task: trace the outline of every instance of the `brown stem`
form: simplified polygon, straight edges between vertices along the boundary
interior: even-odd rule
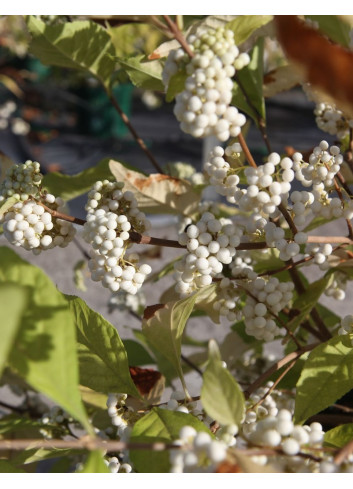
[[[351,440],[339,450],[336,454],[334,459],[333,460],[335,464],[339,465],[347,459],[353,452],[353,440]]]
[[[263,403],[266,398],[270,395],[280,382],[296,363],[296,359],[288,365],[275,381],[274,381],[272,385],[261,399],[254,405],[249,409],[253,409],[252,410]]]
[[[195,371],[202,377],[203,375],[202,371],[191,361],[188,358],[182,354],[181,353],[181,358],[191,369]]]
[[[342,194],[341,189],[337,182],[337,178],[335,176],[333,181],[334,183],[335,189],[342,204],[344,207],[344,199]],[[353,237],[353,230],[352,225],[349,219],[346,219],[346,222],[348,230],[348,236],[351,240]],[[326,169],[329,171],[329,168],[327,164],[325,164]]]
[[[252,168],[257,168],[257,165],[255,161],[252,156],[247,144],[241,132],[238,136],[238,139],[246,158],[250,166],[254,167]]]
[[[274,373],[280,369],[284,366],[296,360],[302,355],[307,352],[312,350],[321,343],[315,343],[304,346],[297,350],[288,354],[283,358],[274,364],[267,370],[253,383],[244,391],[245,398],[249,398],[252,393],[258,388]]]
[[[284,217],[289,226],[291,230],[293,235],[297,234],[298,231],[294,222],[292,218],[289,213],[285,207],[283,203],[281,203],[278,207],[278,208]]]
[[[337,172],[336,176],[342,186],[346,192],[350,197],[353,197],[352,191],[350,189],[343,176],[341,172]]]
[[[16,439],[10,440],[0,439],[0,451],[5,450],[24,450],[29,448],[60,449],[81,449],[92,450],[101,449],[110,452],[117,452],[125,450],[136,449],[159,451],[167,450],[173,448],[180,448],[172,443],[168,444],[162,442],[150,443],[146,443],[115,441],[105,441],[88,437],[84,437],[79,439],[71,440],[53,439],[49,440],[41,439]]]
[[[174,37],[180,44],[189,57],[192,58],[194,57],[194,54],[187,42],[185,38],[179,28],[177,24],[172,21],[168,15],[163,15],[163,17],[167,24],[170,30]]]
[[[143,151],[149,159],[154,167],[160,174],[164,173],[162,169],[156,160],[151,152],[147,147],[143,140],[138,134],[132,125],[128,117],[125,113],[121,108],[116,99],[111,95],[108,96],[112,104],[121,117],[123,121],[138,144]]]

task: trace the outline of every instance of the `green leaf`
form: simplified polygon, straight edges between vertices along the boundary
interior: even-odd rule
[[[239,426],[243,417],[245,408],[245,402],[243,393],[235,379],[223,365],[220,356],[219,351],[217,352],[215,341],[211,340],[209,346],[209,358],[206,369],[203,375],[203,383],[201,391],[201,401],[206,413],[221,424],[226,425],[235,424]]]
[[[264,44],[263,38],[260,38],[255,45],[250,54],[251,59],[250,64],[237,72],[237,78],[239,82],[235,81],[233,88],[233,93],[232,104],[252,117],[257,125],[259,117],[265,120],[266,116],[265,111],[265,104],[263,94],[263,66]]]
[[[76,288],[80,290],[85,292],[87,289],[84,279],[83,270],[87,270],[87,260],[81,260],[78,261],[75,265],[73,270],[74,272],[74,278],[73,278]]]
[[[143,61],[145,57],[144,55],[139,55],[139,56],[127,58],[116,58],[120,65],[125,70],[134,86],[149,90],[164,91],[164,86],[162,82],[162,75],[163,67],[159,60],[147,61]]]
[[[105,464],[103,456],[103,452],[99,451],[100,450],[96,450],[91,452],[88,456],[84,466],[82,470],[78,471],[81,473],[110,473],[110,471],[107,465]]]
[[[353,440],[353,423],[348,423],[336,427],[330,430],[325,433],[324,438],[325,443],[335,447],[340,448],[344,446],[348,443]]]
[[[144,347],[139,343],[133,340],[124,340],[124,346],[127,352],[128,360],[130,366],[141,366],[149,364],[154,364],[155,361]]]
[[[336,336],[325,343],[321,344],[311,352],[303,368],[301,375],[297,384],[297,392],[294,417],[296,423],[302,423],[311,416],[331,405],[346,393],[353,387],[353,350],[350,338],[348,336]]]
[[[107,158],[99,162],[96,166],[87,169],[75,175],[66,175],[56,172],[52,172],[45,175],[42,181],[43,187],[47,189],[50,193],[67,201],[77,197],[89,191],[95,182],[99,180],[115,180],[109,168],[109,159]]]
[[[0,377],[2,372],[14,343],[19,327],[20,327],[23,314],[28,302],[28,290],[20,285],[8,283],[0,283],[0,301],[1,305],[0,310],[0,334],[1,338],[0,345]]]
[[[329,284],[331,279],[333,281],[333,274],[329,279],[325,277],[314,282],[309,285],[306,289],[305,293],[301,295],[294,301],[292,309],[297,310],[299,314],[287,323],[287,327],[293,332],[305,319],[309,315],[311,311],[317,304],[319,299]]]
[[[25,473],[25,471],[17,467],[11,463],[6,460],[2,459],[0,459],[0,473]]]
[[[158,442],[170,443],[179,438],[180,429],[187,425],[193,427],[197,432],[204,431],[208,433],[212,436],[206,425],[193,415],[159,408],[153,408],[150,412],[137,421],[133,428],[130,439],[131,443],[154,443]],[[130,456],[134,466],[138,472],[146,473],[169,472],[170,468],[169,455],[169,451],[163,451],[159,452],[151,450],[130,450]]]
[[[350,30],[351,28],[348,23],[345,22],[336,15],[306,15],[305,17],[310,19],[313,21],[318,23],[320,31],[328,36],[332,40],[337,43],[347,48],[350,48]]]
[[[77,419],[87,430],[91,431],[91,426],[87,418],[78,389],[78,364],[77,360],[75,326],[66,300],[43,271],[21,259],[15,252],[6,247],[0,247],[0,283],[9,282],[23,286],[27,286],[30,292],[29,303],[16,339],[16,349],[11,352],[9,362],[11,367],[35,389],[46,395]]]
[[[170,78],[166,95],[166,102],[170,102],[174,99],[177,94],[183,91],[185,87],[185,83],[188,76],[186,72],[184,71],[179,71]]]
[[[142,330],[149,343],[163,355],[173,365],[179,376],[183,384],[184,389],[187,393],[180,361],[182,337],[186,323],[193,309],[196,302],[201,300],[213,291],[215,285],[213,284],[199,290],[191,296],[175,302],[169,302],[154,312],[152,316],[143,320],[142,326]]]
[[[111,75],[114,69],[115,64],[114,59],[115,50],[109,35],[103,27],[96,23],[91,21],[77,21],[54,25],[48,25],[32,15],[27,18],[27,23],[29,30],[33,37],[30,46],[30,52],[40,59],[43,64],[51,65],[74,69],[83,70],[98,78],[109,89]]]
[[[15,197],[11,197],[7,199],[0,205],[0,220],[4,214],[9,211],[10,208],[20,200]]]
[[[239,45],[246,41],[255,31],[264,25],[268,24],[274,17],[271,15],[240,15],[226,25],[225,28],[234,31],[234,40],[237,45]]]
[[[106,320],[101,315],[89,308],[83,300],[74,296],[66,296],[70,307],[77,330],[77,337],[80,377],[80,383],[96,391],[105,393],[114,392],[126,393],[138,398],[139,394],[130,376],[127,354],[123,344],[116,329]]]

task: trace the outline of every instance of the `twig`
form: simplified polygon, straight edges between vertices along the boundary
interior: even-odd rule
[[[140,147],[149,159],[154,167],[160,174],[164,173],[162,169],[156,160],[151,152],[147,147],[143,140],[138,134],[132,125],[128,117],[125,113],[121,108],[117,101],[113,96],[114,95],[109,95],[109,98],[112,104],[119,114],[132,135]]]
[[[250,408],[252,410],[263,403],[266,398],[270,395],[280,382],[296,363],[296,360],[295,360],[289,364],[285,369],[273,383],[272,385],[261,399],[254,405]]]
[[[187,42],[185,38],[179,28],[177,24],[172,21],[168,15],[163,15],[163,17],[167,24],[170,30],[174,37],[180,44],[189,57],[192,58],[194,57],[194,54]]]
[[[247,144],[242,134],[243,133],[239,133],[238,138],[240,144],[247,160],[250,166],[254,167],[252,168],[257,168],[257,165],[253,157],[252,156]]]
[[[7,450],[24,450],[29,448],[60,449],[74,449],[83,450],[81,449],[92,450],[101,449],[110,452],[139,449],[143,450],[162,451],[170,449],[177,449],[179,447],[171,443],[167,444],[162,442],[146,443],[115,441],[107,441],[99,439],[87,437],[84,437],[79,439],[71,440],[53,439],[49,440],[43,439],[16,439],[10,440],[0,439],[0,451]]]
[[[321,343],[315,343],[304,346],[297,350],[288,354],[283,358],[274,364],[267,370],[253,383],[244,391],[245,398],[249,398],[252,393],[258,388],[274,373],[280,369],[284,366],[296,360],[302,355],[307,352],[312,350]]]
[[[2,407],[8,410],[17,412],[22,414],[26,412],[26,409],[24,409],[19,406],[14,406],[7,403],[3,401],[0,401],[0,407]]]
[[[340,465],[347,457],[353,453],[353,440],[352,440],[349,442],[339,450],[338,451],[334,458],[334,463],[338,465]]]

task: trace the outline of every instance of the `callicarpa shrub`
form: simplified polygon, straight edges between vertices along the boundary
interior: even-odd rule
[[[343,77],[340,66],[353,66],[351,16],[204,16],[197,18],[161,15],[129,19],[113,15],[103,21],[85,17],[35,16],[18,17],[29,33],[29,52],[39,61],[91,79],[101,86],[154,171],[147,175],[131,164],[108,158],[76,175],[42,174],[39,161],[10,164],[2,176],[0,191],[0,214],[3,237],[0,258],[0,383],[19,399],[15,405],[0,399],[0,472],[43,471],[43,460],[54,458],[61,461],[52,469],[67,472],[136,473],[153,472],[311,472],[353,472],[353,428],[349,395],[353,388],[353,313],[338,315],[322,303],[326,296],[350,308],[353,246],[353,94],[351,78]],[[127,78],[151,106],[159,96],[172,105],[180,130],[209,148],[202,171],[178,160],[162,167],[128,118],[114,94],[114,87]],[[57,252],[53,248],[78,246],[75,235],[83,239],[83,259],[74,267],[78,294],[83,281],[82,269],[86,266],[91,280],[110,291],[109,310],[126,310],[140,322],[133,341],[120,338],[123,324],[114,326],[79,297],[62,292],[42,270],[17,255],[21,247],[35,255]],[[309,147],[288,141],[279,152],[273,151],[266,116],[266,99],[296,86],[316,104],[312,116],[323,136]],[[150,214],[167,214],[175,227],[176,240],[155,237]],[[179,256],[160,267],[147,263],[149,246],[178,249]],[[200,331],[197,339],[185,332],[191,315],[209,319],[218,342]],[[85,220],[71,215],[66,201],[87,194]],[[266,153],[256,156],[247,141],[249,127],[261,136]],[[159,304],[148,304],[143,292],[149,287],[160,287]],[[196,393],[189,383],[189,371],[198,377]],[[170,280],[167,290],[160,280],[167,275]],[[329,222],[326,235],[319,228]]]

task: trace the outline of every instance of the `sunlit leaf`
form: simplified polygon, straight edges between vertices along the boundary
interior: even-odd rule
[[[110,471],[107,465],[105,464],[103,456],[103,452],[99,451],[100,450],[96,450],[91,452],[90,452],[87,458],[83,468],[83,469],[78,471],[81,473],[110,473]]]
[[[297,392],[294,417],[296,423],[302,423],[311,416],[319,412],[332,404],[346,393],[353,388],[353,350],[349,335],[345,336],[336,336],[324,343],[316,347],[310,354],[304,365],[301,375],[297,384]]]
[[[239,15],[233,20],[226,24],[226,28],[233,31],[234,35],[234,40],[237,45],[241,44],[247,40],[255,31],[264,25],[268,24],[272,20],[273,16],[271,15]]]
[[[328,444],[335,447],[340,448],[344,446],[353,440],[353,423],[348,423],[336,427],[326,432],[324,436],[324,441]]]
[[[116,58],[122,68],[126,71],[132,83],[137,87],[151,90],[164,91],[164,86],[162,82],[162,72],[163,68],[161,63],[157,60],[149,61],[144,60],[144,55],[137,55],[139,56],[128,58]]]
[[[78,353],[80,373],[80,380],[81,384],[99,392],[109,393],[112,392],[120,392],[139,397],[138,393],[130,375],[127,355],[123,344],[116,329],[98,313],[89,308],[83,300],[77,297],[71,296],[66,296],[72,313],[77,330],[77,335]]]
[[[43,64],[53,65],[68,68],[83,70],[96,77],[108,88],[110,84],[110,78],[114,69],[115,63],[113,58],[115,51],[109,35],[103,27],[94,22],[85,20],[69,22],[63,24],[47,25],[35,16],[30,16],[26,19],[29,30],[33,37],[30,46],[30,52],[39,58]]]
[[[242,419],[244,414],[245,406],[244,396],[238,384],[232,375],[223,365],[218,348],[214,340],[211,340],[209,346],[209,357],[206,369],[203,374],[203,382],[201,392],[201,402],[207,414],[221,424],[225,425],[229,425],[233,424],[240,425]]]
[[[49,397],[84,425],[86,429],[91,430],[81,399],[78,388],[78,366],[76,348],[76,336],[75,327],[69,307],[64,297],[43,271],[21,259],[15,252],[6,247],[0,247],[0,283],[9,282],[28,288],[31,307],[27,308],[16,338],[16,349],[12,350],[9,360],[10,366],[35,389]]]

